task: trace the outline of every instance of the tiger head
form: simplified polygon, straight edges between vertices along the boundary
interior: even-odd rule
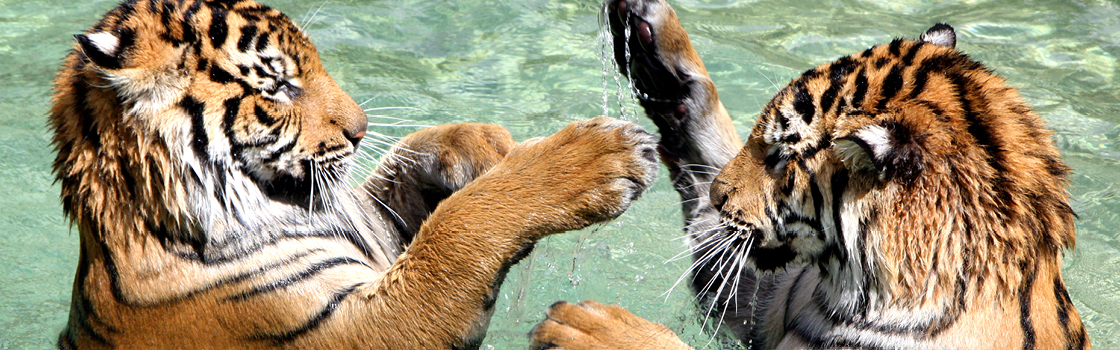
[[[319,212],[335,195],[314,193],[344,188],[348,168],[368,125],[364,111],[328,75],[307,35],[282,13],[249,0],[217,1],[151,1],[127,1],[85,33],[76,35],[77,44],[56,81],[55,106],[50,120],[57,130],[55,141],[59,153],[55,168],[63,187],[63,203],[75,202],[71,196],[85,196],[94,181],[115,181],[81,177],[88,172],[105,172],[125,179],[119,186],[157,207],[168,207],[166,215],[148,213],[152,217],[169,216],[170,220],[148,219],[155,222],[171,221],[182,227],[164,229],[208,232],[191,236],[221,241],[225,240],[218,231],[242,232],[271,227],[309,225],[307,213]]]
[[[938,24],[917,41],[899,40],[811,69],[780,91],[761,113],[746,145],[712,183],[711,202],[720,210],[725,240],[735,240],[751,265],[767,272],[800,263],[818,264],[823,278],[842,285],[886,291],[890,295],[931,296],[960,287],[960,276],[993,280],[993,285],[1011,287],[1022,277],[1020,266],[1030,259],[1055,256],[1074,243],[1072,217],[1065,188],[1067,169],[1038,118],[1003,80],[956,50],[953,28]]]

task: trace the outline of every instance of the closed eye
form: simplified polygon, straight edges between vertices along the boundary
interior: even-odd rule
[[[767,169],[777,174],[782,172],[788,164],[790,159],[790,155],[783,151],[779,144],[773,144],[768,148],[764,162]]]
[[[276,94],[283,94],[289,98],[287,99],[294,99],[302,94],[302,89],[294,85],[286,80],[279,81],[279,85],[276,89]]]

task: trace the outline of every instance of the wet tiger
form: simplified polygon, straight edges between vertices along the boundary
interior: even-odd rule
[[[81,244],[68,324],[57,342],[61,349],[309,348],[444,349],[479,347],[504,275],[542,237],[618,216],[651,182],[656,173],[655,138],[633,124],[605,118],[573,123],[553,136],[516,145],[506,130],[496,125],[462,124],[431,127],[407,136],[357,189],[346,184],[368,125],[364,111],[328,76],[309,37],[281,12],[248,0],[129,0],[109,12],[78,39],[56,79],[50,121],[57,155],[54,165],[65,213],[78,230]]]
[[[956,33],[944,23],[933,26],[916,41],[899,39],[809,70],[786,86],[765,106],[742,149],[714,87],[670,6],[661,0],[610,0],[605,3],[618,63],[639,90],[640,102],[661,132],[660,153],[682,198],[694,263],[692,284],[707,317],[753,348],[966,349],[1087,349],[1091,346],[1061,276],[1061,254],[1074,246],[1074,216],[1066,189],[1068,171],[1041,120],[999,76],[955,49]],[[641,319],[620,308],[591,302],[561,303],[553,305],[533,333],[534,347],[574,349],[687,349],[668,329]],[[707,169],[723,169],[717,176]]]

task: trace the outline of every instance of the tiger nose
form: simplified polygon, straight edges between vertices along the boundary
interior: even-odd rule
[[[354,101],[348,98],[345,102],[347,112],[342,115],[343,136],[351,142],[356,150],[360,142],[367,132],[368,125],[367,117],[364,110]]]
[[[717,178],[712,181],[710,188],[709,197],[710,202],[717,211],[721,211],[728,198],[731,186],[726,182],[718,178]]]
[[[349,130],[343,130],[344,136],[352,143],[355,148],[357,148],[360,142],[365,135],[367,131],[363,128],[360,130],[355,131]]]

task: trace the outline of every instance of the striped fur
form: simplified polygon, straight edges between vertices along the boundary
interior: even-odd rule
[[[716,96],[698,60],[681,62],[695,56],[690,46],[673,42],[686,37],[671,10],[662,0],[611,0],[606,5],[616,47],[629,46],[630,60],[618,60],[639,87],[641,102],[662,133],[661,153],[682,196],[694,257],[693,286],[709,318],[755,348],[967,349],[1086,349],[1091,347],[1061,277],[1061,255],[1074,246],[1074,216],[1066,189],[1068,172],[1041,121],[1002,78],[955,49],[956,37],[952,27],[939,23],[915,41],[899,39],[806,71],[779,92],[763,110],[745,144],[736,157],[721,157],[733,136],[714,142],[702,136],[729,134],[727,116],[708,96]],[[608,322],[581,312],[549,310],[551,317],[573,329],[591,321],[590,335],[648,331],[651,326],[618,318]],[[653,335],[643,346],[661,342]],[[576,350],[561,340],[550,343]],[[623,37],[623,28],[640,34]],[[614,329],[600,325],[615,321]]]
[[[358,189],[346,185],[353,160],[368,125],[364,111],[327,75],[309,38],[284,14],[248,0],[213,1],[127,0],[77,39],[57,78],[50,121],[58,154],[54,166],[66,215],[78,229],[82,241],[69,322],[59,339],[59,348],[477,348],[481,342],[503,274],[543,236],[581,227],[619,215],[656,175],[652,136],[633,124],[602,118],[573,124],[551,137],[516,146],[505,129],[494,125],[462,124],[427,128],[406,137]]]

